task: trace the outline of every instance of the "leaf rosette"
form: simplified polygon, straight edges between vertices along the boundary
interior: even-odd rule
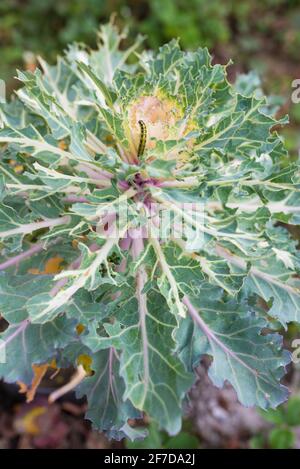
[[[156,53],[139,53],[142,37],[127,49],[120,47],[125,35],[110,24],[100,28],[98,49],[90,51],[80,45],[72,45],[53,67],[40,59],[40,68],[33,73],[19,71],[18,78],[23,84],[15,99],[1,108],[1,178],[0,237],[1,241],[0,310],[8,325],[2,336],[1,348],[6,350],[6,360],[0,364],[0,375],[8,381],[33,382],[33,365],[56,361],[58,367],[81,366],[81,382],[74,377],[78,396],[86,395],[89,403],[88,417],[96,427],[114,438],[136,438],[141,434],[129,424],[146,413],[171,434],[179,432],[184,399],[195,378],[195,368],[204,355],[212,356],[209,376],[218,387],[227,381],[233,385],[241,402],[246,406],[275,407],[287,398],[288,391],[280,382],[291,356],[282,347],[281,337],[273,331],[280,325],[300,321],[299,254],[284,224],[298,224],[299,202],[299,171],[297,162],[287,163],[286,149],[273,128],[287,121],[276,121],[272,104],[257,88],[257,78],[252,74],[239,78],[234,85],[227,81],[225,66],[213,65],[208,51],[182,52],[176,40],[164,46]],[[88,357],[88,369],[83,368],[79,357]]]

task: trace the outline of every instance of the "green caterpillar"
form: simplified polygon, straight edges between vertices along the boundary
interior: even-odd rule
[[[138,123],[139,124],[141,129],[141,133],[139,145],[137,154],[138,158],[142,156],[144,152],[147,138],[147,128],[145,123],[141,120],[139,120]]]

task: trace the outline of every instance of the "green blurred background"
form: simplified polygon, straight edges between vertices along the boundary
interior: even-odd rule
[[[41,55],[52,63],[69,43],[75,41],[96,46],[98,23],[107,22],[112,13],[116,13],[116,23],[129,26],[129,41],[139,33],[146,36],[145,47],[156,48],[175,37],[180,37],[182,48],[189,49],[208,46],[216,62],[226,63],[232,58],[234,63],[229,70],[231,81],[238,74],[255,69],[262,79],[264,90],[268,93],[283,96],[280,114],[290,113],[290,125],[281,131],[292,154],[298,153],[300,146],[300,104],[291,103],[292,81],[300,76],[300,0],[112,0],[0,0],[0,77],[6,81],[9,94],[18,85],[14,77],[16,68],[34,69],[36,55]],[[298,383],[294,388],[294,396],[290,404],[282,406],[279,410],[263,416],[263,420],[269,422],[263,432],[256,434],[247,440],[246,446],[259,447],[294,447],[300,445],[300,404]],[[150,424],[150,435],[146,442],[135,444],[136,447],[205,447],[206,443],[195,437],[195,427],[187,421],[181,434],[173,440]],[[292,337],[299,336],[299,329],[289,331],[288,344]],[[299,372],[295,367],[293,381],[298,380]],[[245,443],[234,442],[232,447],[240,447]]]

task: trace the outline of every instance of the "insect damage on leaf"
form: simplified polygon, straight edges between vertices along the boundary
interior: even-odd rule
[[[150,54],[134,54],[141,45],[141,37],[127,50],[118,47],[124,37],[111,22],[100,29],[98,50],[88,50],[73,44],[54,67],[41,60],[41,70],[18,73],[23,86],[17,93],[18,98],[1,107],[4,126],[0,131],[0,243],[0,310],[9,327],[0,335],[0,376],[9,382],[23,382],[22,390],[41,379],[44,368],[31,368],[55,360],[57,368],[72,367],[78,369],[69,383],[52,394],[53,401],[76,386],[78,396],[88,396],[87,418],[111,439],[143,437],[131,424],[146,414],[172,435],[180,431],[183,402],[195,379],[195,369],[204,354],[212,358],[209,375],[217,387],[229,381],[236,390],[239,400],[246,406],[275,407],[288,398],[288,389],[280,383],[291,355],[282,348],[282,338],[274,330],[274,324],[300,321],[299,256],[295,243],[282,223],[299,224],[299,162],[285,164],[287,154],[282,140],[272,129],[287,120],[276,121],[272,104],[256,93],[257,79],[251,74],[231,85],[227,80],[225,66],[213,64],[206,48],[184,53],[175,40]]]

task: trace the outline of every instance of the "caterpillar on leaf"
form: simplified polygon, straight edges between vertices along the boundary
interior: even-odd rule
[[[137,154],[138,158],[142,156],[144,152],[146,144],[147,136],[147,128],[145,123],[141,120],[139,120],[138,123],[140,125],[141,131],[140,140]]]

